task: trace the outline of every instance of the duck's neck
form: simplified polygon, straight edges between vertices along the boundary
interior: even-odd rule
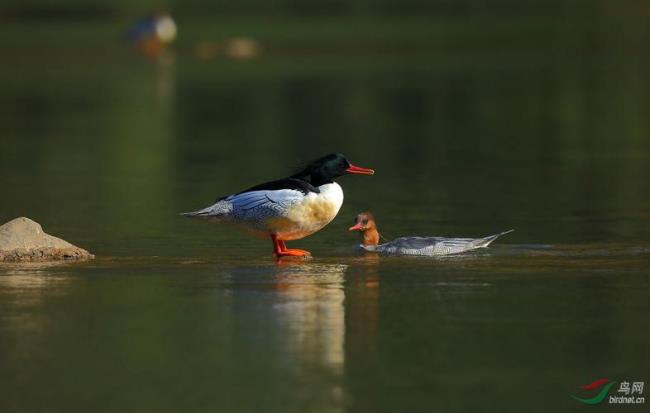
[[[378,231],[375,227],[367,230],[366,229],[363,233],[363,242],[362,242],[364,246],[375,246],[379,244],[380,236]]]
[[[315,187],[318,187],[325,184],[334,182],[332,178],[324,176],[319,173],[313,173],[311,170],[307,169],[290,177],[292,178],[299,179],[309,183]]]

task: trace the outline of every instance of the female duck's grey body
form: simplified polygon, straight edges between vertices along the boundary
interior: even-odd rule
[[[457,254],[480,248],[488,247],[495,239],[502,235],[512,232],[514,230],[510,230],[501,233],[478,239],[466,238],[423,237],[403,237],[378,245],[360,245],[365,250],[390,255],[435,256]]]
[[[356,216],[354,225],[348,229],[352,231],[361,231],[362,235],[362,243],[360,247],[367,251],[390,255],[436,256],[457,254],[476,249],[486,247],[497,238],[502,235],[512,232],[513,230],[506,231],[501,233],[482,238],[456,238],[434,237],[401,237],[383,244],[379,244],[380,237],[375,220],[372,214],[367,211]]]

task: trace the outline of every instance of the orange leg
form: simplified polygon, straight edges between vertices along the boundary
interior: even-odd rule
[[[274,245],[274,253],[277,257],[288,256],[295,256],[302,257],[311,256],[311,254],[307,251],[299,249],[288,249],[284,241],[283,240],[279,240],[275,234],[271,234],[271,238]]]

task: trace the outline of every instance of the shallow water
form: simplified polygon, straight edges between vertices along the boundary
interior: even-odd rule
[[[569,40],[558,45],[551,33],[530,38],[537,48],[489,43],[503,34],[464,38],[462,25],[447,34],[449,42],[466,45],[459,49],[427,44],[397,55],[373,51],[339,55],[335,46],[328,53],[305,56],[270,51],[254,62],[195,61],[184,44],[168,63],[150,64],[106,40],[107,27],[88,31],[87,45],[56,43],[10,54],[15,59],[1,78],[0,220],[26,215],[40,222],[45,230],[92,250],[98,259],[83,264],[0,266],[0,406],[2,411],[448,411],[489,410],[574,411],[579,387],[601,377],[632,382],[648,380],[650,256],[650,228],[648,59],[637,53],[634,31],[613,34],[579,26],[561,31]],[[289,245],[313,251],[312,260],[272,260],[270,241],[251,239],[230,229],[181,218],[177,213],[208,205],[215,197],[288,174],[298,164],[333,150],[345,152],[354,163],[377,169],[375,177],[342,177],[346,200],[338,218],[320,233]],[[460,256],[439,258],[356,255],[352,248],[359,241],[345,230],[362,209],[375,211],[382,233],[389,238],[406,235],[476,237],[516,228],[487,249]]]
[[[261,404],[271,411],[368,411],[425,410],[432,406],[450,410],[499,409],[502,404],[552,406],[559,410],[575,410],[575,401],[568,397],[593,376],[644,378],[647,373],[647,332],[648,250],[629,246],[526,246],[500,245],[480,253],[443,259],[360,256],[325,257],[277,264],[266,257],[218,257],[102,258],[80,265],[12,267],[3,269],[0,285],[2,323],[3,385],[13,389],[4,402],[10,409],[39,411],[55,404],[63,410],[121,410],[122,406],[164,411],[216,409],[228,411],[257,410]],[[38,397],[26,397],[38,389]]]

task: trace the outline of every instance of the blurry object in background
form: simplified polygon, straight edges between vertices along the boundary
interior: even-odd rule
[[[175,40],[177,33],[177,26],[171,15],[165,13],[161,13],[139,19],[132,24],[127,31],[127,37],[134,46],[138,52],[149,58],[156,58],[162,55],[168,46]]]
[[[219,43],[215,42],[206,41],[202,41],[195,45],[193,51],[194,57],[200,60],[207,60],[215,58],[219,53],[222,47]]]
[[[200,60],[207,60],[215,58],[221,55],[234,59],[251,59],[257,57],[261,52],[261,45],[257,40],[247,37],[233,37],[220,42],[203,41],[196,44],[194,48],[194,56]]]
[[[237,59],[249,59],[255,57],[259,54],[260,50],[259,43],[255,40],[251,38],[245,37],[237,37],[226,40],[225,51],[226,55],[232,58]]]

